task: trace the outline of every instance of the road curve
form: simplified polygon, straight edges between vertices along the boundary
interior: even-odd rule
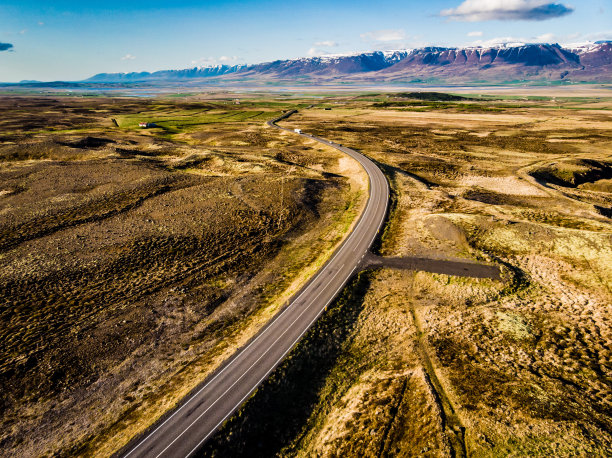
[[[266,377],[271,373],[352,277],[383,224],[388,204],[389,190],[386,178],[374,163],[358,152],[318,137],[300,133],[304,137],[326,144],[354,158],[363,166],[369,177],[369,197],[365,208],[353,230],[330,259],[306,285],[294,296],[290,302],[252,341],[233,356],[230,361],[190,394],[173,412],[163,418],[143,435],[136,438],[117,455],[132,458],[187,457],[193,455],[229,416],[233,414]],[[292,111],[267,123],[272,127],[292,132],[275,124],[296,112]]]

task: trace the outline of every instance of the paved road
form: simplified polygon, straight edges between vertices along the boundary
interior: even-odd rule
[[[294,297],[288,306],[273,319],[257,337],[241,350],[220,370],[187,397],[175,411],[155,425],[141,437],[137,438],[121,452],[120,456],[133,458],[140,457],[154,458],[161,457],[187,457],[193,454],[243,402],[274,369],[352,277],[381,227],[386,213],[389,193],[387,180],[377,166],[364,156],[353,150],[307,134],[301,135],[331,146],[354,158],[362,164],[369,177],[369,198],[364,211],[354,229],[331,258],[309,282]],[[278,126],[274,123],[294,113],[290,112],[270,122],[270,126],[289,131]]]

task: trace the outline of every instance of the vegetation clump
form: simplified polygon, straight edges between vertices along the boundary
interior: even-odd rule
[[[437,92],[402,92],[393,94],[393,97],[398,98],[411,99],[415,100],[430,101],[461,101],[474,100],[474,99],[467,97],[452,94]]]

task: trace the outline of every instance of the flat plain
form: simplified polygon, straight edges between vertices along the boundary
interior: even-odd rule
[[[281,124],[342,143],[374,159],[390,180],[392,195],[385,230],[373,249],[380,256],[486,261],[502,267],[502,281],[381,268],[360,273],[273,374],[201,450],[200,456],[563,456],[612,454],[612,310],[612,98],[574,91],[572,95],[467,94],[462,95],[397,93],[290,96],[213,94],[147,99],[121,98],[3,97],[0,146],[0,262],[2,419],[0,441],[3,455],[110,455],[162,415],[260,329],[329,254],[349,230],[367,192],[362,169],[338,152],[296,136],[267,129],[263,122],[291,108],[299,111]],[[139,129],[138,122],[156,123],[151,129]]]

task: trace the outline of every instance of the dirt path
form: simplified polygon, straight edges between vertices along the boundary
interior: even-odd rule
[[[417,346],[421,360],[425,370],[426,379],[443,415],[442,422],[453,452],[453,456],[462,458],[468,456],[465,441],[465,429],[450,400],[436,374],[436,371],[427,350],[426,338],[415,306],[413,302],[409,301],[410,307],[410,311],[417,334]]]
[[[379,257],[369,252],[364,259],[362,265],[362,269],[384,267],[384,268],[416,270],[448,275],[479,278],[487,278],[497,280],[501,280],[501,273],[498,266],[470,261],[437,259],[417,257]]]

